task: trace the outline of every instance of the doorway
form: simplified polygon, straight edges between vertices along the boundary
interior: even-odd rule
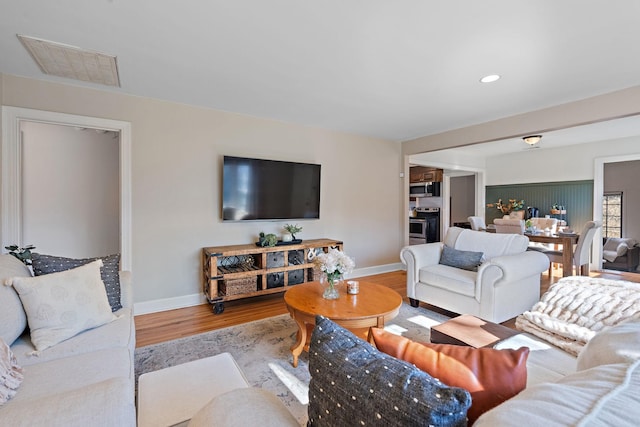
[[[638,167],[640,167],[640,154],[600,158],[595,159],[594,188],[594,218],[603,218],[603,208],[602,203],[605,194],[614,191],[619,191],[623,194],[622,207],[622,223],[621,236],[640,240],[640,223],[639,219],[640,195],[636,181]],[[595,236],[601,244],[593,245],[593,261],[600,270],[607,265],[603,261],[601,236]],[[638,273],[637,269],[631,273]]]
[[[24,164],[24,158],[29,155],[29,147],[25,152],[22,145],[22,129],[32,123],[64,126],[73,128],[98,130],[105,133],[109,132],[119,135],[117,143],[117,169],[116,175],[118,180],[117,189],[118,208],[116,213],[117,217],[117,237],[121,261],[121,269],[131,270],[131,181],[130,162],[131,132],[129,123],[118,121],[11,107],[2,107],[3,136],[2,141],[2,233],[1,238],[3,247],[13,244],[24,245],[37,242],[25,242],[25,237],[29,236],[30,229],[25,230],[25,220],[30,221],[29,217],[25,215],[25,203],[31,203],[24,196],[24,190],[30,188],[33,192],[34,185],[25,181],[25,173],[29,169]],[[91,238],[100,234],[87,230]]]

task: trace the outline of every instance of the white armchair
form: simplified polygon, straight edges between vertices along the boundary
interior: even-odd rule
[[[540,299],[540,274],[549,268],[549,260],[544,254],[526,249],[530,240],[524,235],[488,233],[452,227],[448,231],[443,243],[439,242],[403,247],[400,256],[402,261],[407,267],[407,294],[413,307],[418,306],[420,301],[460,314],[473,314],[485,320],[499,323],[512,318],[531,308]],[[462,251],[483,252],[482,262],[475,272],[447,265],[439,264],[443,245]]]
[[[480,231],[484,231],[488,228],[483,217],[475,216],[469,216],[468,219],[469,222],[472,230]]]

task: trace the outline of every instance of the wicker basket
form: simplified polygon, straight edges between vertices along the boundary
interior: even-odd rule
[[[220,290],[223,295],[227,296],[243,294],[257,291],[257,276],[249,277],[234,279],[225,279],[220,285]]]
[[[310,281],[319,281],[322,274],[324,274],[320,268],[321,267],[315,267],[311,269],[310,270],[310,277],[307,279]]]

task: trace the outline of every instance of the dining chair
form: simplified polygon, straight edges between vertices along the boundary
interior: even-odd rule
[[[496,233],[517,234],[524,234],[525,228],[525,221],[521,219],[499,219],[494,219],[494,223],[496,231]]]
[[[582,265],[588,265],[590,257],[590,249],[597,230],[602,227],[602,221],[588,221],[583,228],[578,238],[573,257],[573,262],[572,271],[575,266],[575,271],[579,276]],[[543,252],[551,261],[549,269],[549,277],[551,277],[551,267],[553,263],[563,263],[563,254],[561,250],[548,250]]]
[[[477,216],[469,216],[468,219],[469,222],[472,230],[479,231],[485,231],[487,228],[484,218]]]

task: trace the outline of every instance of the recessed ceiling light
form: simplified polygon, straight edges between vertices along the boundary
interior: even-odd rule
[[[500,75],[494,74],[492,75],[488,75],[480,79],[480,82],[485,83],[489,83],[494,82],[500,79]]]

